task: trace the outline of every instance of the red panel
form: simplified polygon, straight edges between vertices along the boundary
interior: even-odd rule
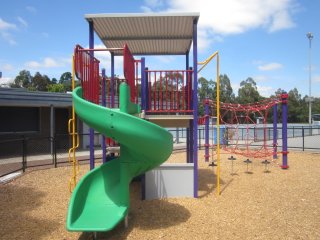
[[[124,47],[124,53],[123,51],[124,57],[123,63],[124,65],[124,76],[127,82],[130,87],[131,93],[131,101],[134,102],[135,102],[135,61],[126,43]]]
[[[74,50],[75,62],[74,64],[76,77],[80,79],[83,90],[83,95],[84,99],[98,104],[99,102],[99,60],[98,60],[92,56],[90,51],[83,51],[83,48],[79,45],[77,45]]]
[[[192,70],[161,70],[157,71],[147,70],[148,78],[148,90],[149,102],[147,112],[152,113],[191,113],[194,111],[191,109],[192,77]]]

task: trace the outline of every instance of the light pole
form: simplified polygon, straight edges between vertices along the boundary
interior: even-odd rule
[[[311,94],[311,43],[313,38],[313,34],[310,32],[309,31],[306,35],[309,40],[309,94],[308,98],[309,104],[309,123],[311,126],[312,122],[311,116],[312,114],[312,99],[313,101]]]

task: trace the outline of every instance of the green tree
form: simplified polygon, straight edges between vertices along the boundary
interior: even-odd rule
[[[59,83],[64,85],[66,91],[72,91],[72,76],[71,72],[66,72],[62,74],[60,78]]]
[[[241,104],[245,104],[257,102],[261,100],[262,98],[259,93],[257,89],[256,82],[250,77],[245,80],[244,80],[240,83],[240,87],[238,91],[238,93],[237,102]]]
[[[32,79],[32,77],[29,71],[25,70],[21,70],[23,71],[20,71],[18,77],[17,75],[13,83],[10,84],[10,87],[15,88],[28,88],[31,83]]]
[[[308,120],[308,109],[306,101],[303,100],[296,87],[294,89],[289,91],[288,94],[288,122],[292,123],[296,123],[307,122]]]
[[[233,103],[235,100],[235,94],[233,93],[233,89],[232,89],[229,77],[225,74],[219,76],[220,80],[220,102],[231,103]],[[216,93],[216,89],[215,87],[215,91]]]
[[[48,88],[48,92],[58,92],[62,93],[65,92],[65,86],[62,84],[49,84],[47,88]]]
[[[50,83],[50,80],[47,75],[42,75],[38,72],[36,72],[36,73],[32,79],[31,84],[31,88],[28,89],[30,90],[34,90],[34,89],[38,91],[47,91],[47,88]]]
[[[58,82],[59,81],[55,78],[52,78],[51,80],[51,84],[57,84]]]
[[[216,95],[214,91],[216,83],[211,80],[208,81],[206,78],[202,77],[201,76],[198,80],[198,103],[198,113],[201,117],[202,116],[204,115],[204,100],[207,98],[214,101]]]

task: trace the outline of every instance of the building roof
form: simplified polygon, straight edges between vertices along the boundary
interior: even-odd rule
[[[12,88],[0,88],[0,106],[4,106],[27,107],[47,107],[51,106],[58,107],[72,107],[72,99],[71,94],[62,93],[42,92],[37,92],[27,91],[26,89]]]
[[[127,43],[132,54],[135,55],[184,55],[191,50],[190,49],[193,37],[193,22],[197,23],[200,15],[199,13],[127,13],[125,14],[86,14],[85,17],[88,22],[93,22],[93,26],[94,30],[107,48],[122,48],[126,42]],[[117,51],[114,55],[120,55],[122,52]]]

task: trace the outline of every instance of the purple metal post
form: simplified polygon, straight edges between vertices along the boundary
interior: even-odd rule
[[[197,76],[197,66],[198,62],[197,53],[197,20],[194,20],[193,25],[193,75],[194,79],[193,80],[193,113],[193,152],[194,174],[194,197],[197,198],[198,196],[198,140],[198,104],[197,91],[198,87]]]
[[[287,169],[289,167],[288,165],[288,161],[287,157],[288,153],[287,148],[287,117],[288,105],[287,107],[288,99],[288,94],[285,92],[283,92],[281,96],[282,100],[282,164],[281,168],[283,169]]]
[[[147,108],[147,85],[146,80],[145,63],[145,59],[143,56],[141,59],[141,91],[141,104],[142,110],[146,112]]]
[[[186,131],[186,145],[187,149],[186,153],[187,163],[190,163],[191,162],[190,158],[191,160],[190,153],[191,152],[190,149],[191,149],[190,146],[190,132],[189,134],[190,128],[187,128]],[[189,50],[186,54],[186,70],[190,69],[189,68]],[[188,85],[188,80],[186,84],[186,88],[187,90],[189,86]],[[187,73],[187,80],[189,76],[189,73]],[[190,123],[189,124],[190,126]]]
[[[102,106],[106,107],[106,79],[105,70],[103,67],[102,72],[102,87],[101,94]],[[102,162],[105,163],[106,161],[106,143],[105,139],[106,139],[104,135],[102,135]]]
[[[206,97],[205,104],[205,161],[208,162],[209,160],[210,155],[209,154],[209,145],[210,147],[209,142],[209,102],[207,98]]]
[[[111,74],[110,87],[111,103],[111,108],[114,108],[115,107],[114,94],[114,54],[115,53],[111,52]]]
[[[273,107],[273,159],[277,159],[277,135],[278,137],[277,131],[277,127],[278,115],[277,115],[278,113],[277,108],[278,110],[278,106],[276,103]]]
[[[89,136],[90,154],[90,170],[94,169],[95,165],[94,146],[94,130],[91,128],[89,128]],[[89,49],[93,49],[94,47],[94,31],[93,22],[91,21],[89,21]],[[94,52],[91,52],[91,57],[93,58],[94,56]]]

